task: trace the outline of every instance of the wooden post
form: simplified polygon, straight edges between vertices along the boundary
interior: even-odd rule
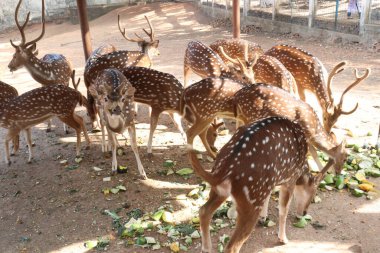
[[[240,38],[240,1],[238,0],[233,0],[233,38]]]
[[[92,52],[92,48],[91,39],[87,15],[87,4],[86,0],[77,0],[78,13],[79,17],[81,30],[82,40],[84,51],[85,59],[86,61]]]
[[[315,16],[316,18],[317,4],[317,0],[309,0],[309,12],[308,23],[308,27],[310,28],[314,26]]]

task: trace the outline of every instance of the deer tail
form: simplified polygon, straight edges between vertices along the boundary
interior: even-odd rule
[[[212,186],[216,186],[218,184],[219,180],[211,173],[205,170],[199,161],[197,157],[197,154],[195,150],[191,148],[190,150],[189,148],[188,155],[190,160],[193,168],[196,173],[202,178],[206,181]]]

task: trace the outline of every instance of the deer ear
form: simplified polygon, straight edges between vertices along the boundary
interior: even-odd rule
[[[99,95],[96,89],[92,84],[88,89],[88,90],[93,97],[97,99],[98,99]]]
[[[159,45],[159,40],[155,40],[152,44],[152,46],[157,48]]]
[[[33,55],[36,50],[36,43],[32,43],[28,48],[27,46],[27,50],[33,53]]]
[[[127,89],[127,94],[131,96],[133,96],[136,90],[133,86],[129,86]]]

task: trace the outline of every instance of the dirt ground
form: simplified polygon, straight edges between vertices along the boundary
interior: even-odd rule
[[[102,214],[102,209],[114,210],[121,207],[121,216],[133,208],[139,208],[146,212],[152,212],[165,203],[173,204],[176,220],[186,222],[189,205],[175,199],[177,195],[187,193],[202,181],[194,175],[187,180],[177,175],[162,175],[163,163],[167,158],[177,162],[176,168],[190,167],[185,147],[180,135],[167,115],[162,115],[153,142],[154,158],[148,159],[146,155],[146,143],[149,131],[148,109],[142,106],[138,114],[137,133],[143,164],[150,180],[139,180],[135,159],[129,147],[124,147],[127,154],[117,158],[119,163],[129,168],[128,173],[112,176],[109,182],[102,180],[111,173],[111,160],[102,156],[99,133],[90,133],[91,146],[89,150],[82,150],[84,157],[78,169],[69,170],[59,162],[67,159],[69,165],[75,165],[75,133],[64,134],[62,124],[55,120],[53,133],[45,133],[46,124],[41,124],[33,128],[35,159],[32,164],[27,164],[27,150],[24,138],[22,138],[20,154],[12,158],[13,163],[9,168],[2,160],[0,167],[0,252],[87,252],[83,245],[85,241],[111,235],[111,243],[106,249],[110,252],[146,252],[150,250],[132,246],[125,248],[123,240],[117,239],[113,230],[111,217]],[[294,222],[294,210],[290,211],[287,232],[291,242],[289,246],[278,247],[276,231],[278,226],[267,228],[258,226],[240,252],[378,252],[380,245],[378,238],[380,233],[380,199],[370,200],[353,197],[345,191],[319,192],[322,202],[311,206],[309,210],[314,220],[324,225],[322,230],[309,226],[304,229],[297,229],[290,224]],[[183,80],[183,55],[188,42],[195,39],[208,43],[231,36],[230,32],[222,28],[213,28],[209,25],[211,20],[189,3],[161,3],[142,6],[126,7],[111,12],[90,23],[92,41],[94,49],[102,43],[112,43],[121,49],[137,50],[137,45],[124,41],[117,28],[117,13],[121,14],[128,33],[141,32],[141,27],[147,27],[144,15],[150,16],[160,42],[160,55],[154,59],[154,68],[175,75],[179,80]],[[242,34],[243,38],[256,42],[266,50],[276,44],[283,43],[299,46],[317,56],[329,70],[339,61],[348,60],[349,66],[361,69],[369,67],[372,71],[371,76],[346,96],[344,107],[350,108],[359,102],[359,109],[352,115],[342,117],[338,125],[351,130],[357,138],[351,141],[362,143],[375,143],[380,116],[380,53],[358,44],[330,44],[317,39],[305,39],[297,35],[256,32],[250,35]],[[37,44],[41,57],[47,53],[61,53],[71,60],[80,78],[83,74],[84,60],[79,25],[64,24],[47,24],[45,37]],[[15,86],[22,93],[39,86],[24,69],[11,73],[6,69],[14,51],[8,40],[20,38],[17,30],[0,35],[0,68],[1,80]],[[346,70],[334,80],[332,89],[338,100],[340,92],[355,78],[351,70]],[[126,186],[126,192],[104,195],[101,190],[106,187],[113,187],[120,184]],[[27,28],[27,39],[35,38],[40,31],[40,26],[34,25]],[[276,205],[272,200],[270,207],[270,217],[276,222],[278,217]],[[200,239],[198,238],[188,252],[200,252]],[[228,135],[218,139],[219,147],[228,140]],[[219,234],[230,234],[233,230],[225,227]],[[85,116],[84,108],[78,108],[78,114]],[[171,252],[166,246],[156,252]],[[98,173],[93,170],[94,166],[104,169]],[[85,88],[83,82],[79,88],[85,95]],[[214,248],[219,235],[213,235]],[[372,131],[372,137],[357,137],[366,135]],[[379,185],[380,180],[370,179]],[[0,134],[4,135],[5,131],[1,129]],[[198,149],[203,148],[197,143]],[[198,80],[195,75],[192,80]]]

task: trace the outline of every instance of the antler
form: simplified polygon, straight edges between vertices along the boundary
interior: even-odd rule
[[[338,63],[331,71],[328,77],[327,86],[328,97],[333,105],[333,98],[331,88],[331,82],[334,76],[344,70],[344,66],[348,63],[345,61],[341,61],[343,62]]]
[[[145,40],[139,36],[135,33],[135,35],[139,38],[135,39],[129,38],[126,34],[125,28],[122,29],[121,26],[120,15],[118,15],[118,26],[119,30],[125,39],[132,42],[141,42]]]
[[[141,42],[145,41],[143,38],[136,33],[135,34],[137,38],[129,38],[126,34],[125,28],[122,29],[121,26],[120,15],[118,15],[118,26],[119,30],[125,39],[132,42]],[[154,30],[150,21],[146,16],[144,16],[147,21],[150,28],[150,33],[145,29],[144,28],[142,29],[149,37],[151,41],[154,41]]]
[[[143,28],[143,31],[149,36],[151,41],[153,42],[155,38],[154,37],[154,30],[152,25],[148,17],[144,15],[144,16],[148,23],[150,29],[150,33],[148,32]]]
[[[41,36],[39,36],[35,39],[29,42],[25,43],[24,47],[26,47],[35,43],[38,41],[44,36],[45,32],[45,2],[46,1],[42,0],[42,15],[41,19],[42,25],[42,31],[40,35]]]
[[[364,74],[362,76],[358,76],[358,72],[356,68],[355,67],[354,71],[356,79],[353,83],[346,88],[342,94],[341,97],[340,101],[337,107],[339,110],[341,114],[343,114],[347,115],[353,113],[358,107],[358,102],[356,105],[351,111],[344,111],[342,110],[342,106],[344,98],[344,95],[350,90],[357,85],[362,81],[368,77],[370,73],[370,69],[368,68],[366,69]]]
[[[24,31],[25,27],[27,24],[29,20],[30,16],[30,12],[27,13],[27,16],[25,21],[23,25],[21,27],[18,20],[18,14],[20,6],[21,6],[22,0],[20,0],[17,5],[16,7],[15,14],[15,22],[20,32],[22,39],[21,37],[21,41],[19,45],[19,46],[23,46],[25,44],[26,40],[25,34]],[[13,42],[11,39],[10,42],[13,47],[17,47]]]
[[[234,64],[235,64],[240,66],[241,70],[247,69],[247,66],[238,58],[234,59],[227,55],[224,50],[222,46],[219,46],[219,49],[223,56],[228,59],[228,60]]]

